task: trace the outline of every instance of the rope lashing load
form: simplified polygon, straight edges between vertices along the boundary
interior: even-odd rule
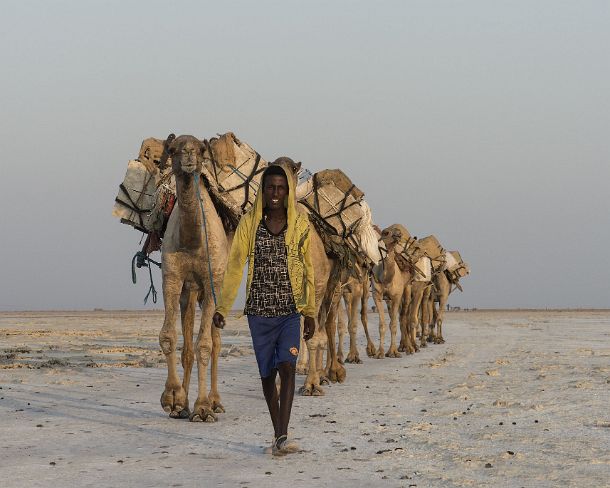
[[[208,257],[208,270],[210,281],[211,290],[215,307],[217,304],[217,299],[213,279],[211,260],[211,257],[209,251],[209,247],[207,225],[207,220],[200,192],[199,185],[199,173],[195,172],[194,175],[194,182],[196,189],[197,197],[199,201],[202,213],[203,219],[203,227],[204,231],[206,248],[206,252]]]

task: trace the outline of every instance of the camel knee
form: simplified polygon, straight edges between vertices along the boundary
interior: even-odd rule
[[[177,340],[177,335],[175,332],[169,331],[164,328],[160,333],[159,338],[159,342],[162,352],[166,355],[176,352]]]
[[[213,346],[213,341],[211,337],[206,337],[200,339],[197,344],[197,353],[198,357],[201,361],[205,361],[209,360],[212,352]]]

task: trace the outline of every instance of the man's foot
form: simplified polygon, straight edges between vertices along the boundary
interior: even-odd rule
[[[298,445],[293,441],[288,441],[287,436],[285,435],[281,435],[275,439],[274,443],[272,447],[272,454],[275,456],[283,456],[287,454],[294,453],[299,451]]]

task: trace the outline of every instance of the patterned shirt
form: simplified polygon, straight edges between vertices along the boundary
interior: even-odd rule
[[[272,234],[267,228],[262,219],[256,231],[254,255],[254,266],[252,280],[244,312],[247,315],[255,315],[267,317],[274,317],[288,315],[297,311],[288,272],[285,238],[286,227],[277,235]]]

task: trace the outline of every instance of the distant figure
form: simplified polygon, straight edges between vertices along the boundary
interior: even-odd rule
[[[297,210],[294,190],[295,186],[294,177],[288,165],[295,165],[289,158],[279,158],[263,172],[261,190],[257,193],[254,208],[242,217],[236,230],[230,253],[219,302],[212,321],[217,328],[224,328],[224,320],[234,301],[239,287],[245,262],[249,261],[245,313],[247,317],[264,394],[273,425],[275,435],[271,449],[272,454],[278,456],[297,451],[296,443],[287,441],[288,427],[294,395],[296,364],[300,343],[300,314],[305,315],[303,337],[306,342],[313,336],[315,329],[315,288],[309,242],[309,221],[306,215]],[[276,385],[276,378],[278,371],[281,382],[279,396]]]

